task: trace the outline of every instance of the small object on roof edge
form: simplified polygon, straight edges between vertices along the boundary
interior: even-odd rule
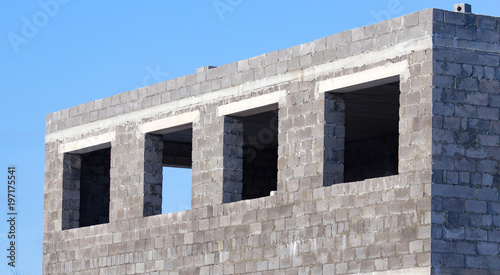
[[[461,3],[459,4],[455,4],[454,7],[454,11],[456,12],[467,13],[471,13],[472,11],[471,5],[466,3]]]
[[[197,73],[209,70],[210,69],[217,68],[217,66],[205,66],[200,68],[197,68],[196,73],[197,71]]]

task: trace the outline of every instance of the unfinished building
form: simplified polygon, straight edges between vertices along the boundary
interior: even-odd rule
[[[500,18],[461,12],[428,9],[372,25],[346,31],[308,43],[214,68],[204,67],[196,73],[59,111],[47,116],[43,259],[43,274],[459,274],[500,274],[500,176],[499,172],[500,156]],[[165,166],[192,168],[191,210],[162,214],[162,195],[175,189],[163,182]]]

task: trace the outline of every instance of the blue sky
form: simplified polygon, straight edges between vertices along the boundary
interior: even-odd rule
[[[0,101],[0,166],[2,178],[0,182],[0,224],[0,274],[8,274],[7,257],[7,166],[13,163],[18,172],[17,213],[17,248],[16,273],[21,274],[42,274],[42,253],[45,114],[90,101],[195,72],[196,68],[208,65],[221,65],[307,42],[342,31],[432,7],[451,10],[457,1],[434,1],[426,0],[338,1],[326,0],[296,1],[214,0],[206,1],[134,1],[126,0],[92,1],[58,0],[24,1],[5,0],[0,3],[0,89],[2,97]],[[500,16],[500,8],[496,0],[470,1],[474,13]],[[172,209],[185,209],[185,202],[178,201],[168,206]]]

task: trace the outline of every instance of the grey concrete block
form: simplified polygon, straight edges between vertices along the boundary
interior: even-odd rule
[[[487,208],[487,204],[486,201],[467,200],[466,200],[465,204],[465,208],[466,212],[477,213],[486,213]]]
[[[453,50],[444,48],[438,48],[434,50],[433,54],[433,58],[438,61],[453,62],[455,61],[455,54]]]
[[[500,257],[498,256],[492,256],[488,257],[488,268],[492,269],[493,270],[500,270]]]
[[[488,213],[491,214],[500,214],[500,203],[496,202],[488,202]]]
[[[442,254],[442,266],[447,267],[464,267],[465,265],[465,258],[463,255],[451,254]]]
[[[458,198],[469,199],[473,199],[474,197],[475,189],[468,186],[464,186],[456,185],[458,186],[454,186],[454,196]]]
[[[499,65],[500,57],[497,55],[480,54],[479,56],[478,54],[478,64],[483,66],[496,67]],[[497,36],[499,35],[497,31]],[[498,42],[499,41],[495,42],[498,43]]]
[[[459,38],[457,39],[476,40],[477,38],[477,30],[475,29],[471,29],[465,26],[455,26],[455,33],[454,37]]]
[[[418,12],[419,18],[419,23],[422,23],[431,22],[435,20],[438,20],[437,15],[434,15],[434,14],[436,10],[432,9],[427,9]]]
[[[483,107],[479,107],[478,110],[478,118],[482,119],[499,120],[500,116],[500,110],[497,108]]]
[[[480,188],[482,189],[477,189],[476,193],[476,197],[478,200],[489,201],[497,201],[498,199],[498,190],[493,188]]]
[[[468,159],[461,159],[454,162],[454,166],[458,169],[464,171],[468,171],[470,172],[475,171],[476,167],[476,165],[475,161]]]
[[[487,241],[487,231],[483,229],[477,228],[468,228],[466,229],[465,230],[465,234],[466,240],[471,241]]]
[[[466,97],[466,101],[470,104],[476,105],[480,105],[484,106],[488,105],[488,93],[482,93],[476,92],[478,93],[467,93]]]
[[[483,146],[498,146],[500,141],[500,137],[497,135],[479,135],[479,144]]]
[[[479,255],[498,255],[499,250],[499,246],[498,243],[488,242],[479,242],[477,245],[477,251]]]
[[[440,240],[433,240],[431,246],[432,251],[436,252],[449,253],[453,253],[453,243],[448,241]]]
[[[465,203],[463,199],[453,199],[449,198],[451,199],[443,199],[443,211],[459,212],[463,212],[464,211]]]
[[[470,51],[465,51],[457,50],[459,51],[455,51],[455,62],[463,64],[467,64],[474,65],[478,63],[478,53]]]
[[[352,42],[360,41],[361,40],[365,39],[365,32],[364,27],[359,27],[361,28],[357,28],[353,29],[350,31],[351,35]]]
[[[455,253],[459,254],[468,255],[476,255],[476,243],[467,241],[458,241],[460,242],[455,242],[454,249]]]
[[[410,27],[419,25],[419,20],[420,14],[418,13],[413,13],[411,14],[410,14],[403,16],[403,20],[405,28],[406,27]]]
[[[465,238],[465,233],[463,228],[443,228],[443,239],[446,240],[464,240]]]
[[[478,162],[477,166],[477,170],[480,172],[495,173],[496,170],[497,172],[498,163],[497,161],[489,160],[482,160]]]
[[[487,262],[487,257],[483,256],[466,256],[466,267],[469,268],[484,268],[486,265],[487,267],[488,260]]]
[[[339,58],[344,58],[348,56],[349,56],[350,52],[349,53],[350,49],[349,45],[348,45],[342,44],[344,45],[338,45],[340,46],[336,47],[336,56]]]
[[[484,28],[480,28],[478,31],[478,38],[481,42],[482,41],[490,43],[498,43],[500,39],[500,33],[499,35],[498,31]]]
[[[454,81],[453,77],[449,76],[437,75],[435,75],[432,80],[432,83],[434,86],[446,88],[452,87],[453,83],[454,85]]]

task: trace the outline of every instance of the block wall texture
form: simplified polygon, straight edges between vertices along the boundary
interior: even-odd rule
[[[500,205],[499,201],[500,175],[499,171],[500,157],[500,122],[499,118],[500,104],[500,75],[499,62],[500,56],[499,45],[498,18],[445,12],[443,18],[445,23],[436,23],[434,28],[433,77],[433,104],[432,139],[433,143],[432,210],[432,266],[439,268],[474,268],[500,270],[499,244],[500,240]]]
[[[163,179],[162,171],[163,161],[166,159],[164,155],[164,143],[159,135],[145,134],[144,157],[144,210],[143,212],[144,216],[148,216],[160,214],[162,213],[161,205],[162,201],[161,195],[162,193],[162,177]]]
[[[452,274],[457,271],[484,274],[499,269],[500,207],[498,188],[500,184],[499,167],[500,18],[430,9],[368,26],[343,32],[305,44],[251,58],[84,104],[50,114],[47,118],[44,226],[44,274],[394,274]],[[318,89],[327,81],[384,69],[395,64],[405,64],[399,75],[400,98],[397,175],[344,183],[345,105],[341,96]],[[278,95],[278,139],[277,190],[276,195],[242,201],[243,159],[243,122],[241,118],[220,114],[221,107],[267,95]],[[71,197],[65,195],[65,184],[76,184],[76,179],[67,182],[67,168],[79,164],[60,149],[63,145],[111,134],[110,202],[108,223],[66,230],[67,213],[62,208]],[[147,123],[191,112],[200,112],[192,123],[192,210],[160,215],[157,208],[160,183],[155,167],[162,164],[162,143],[157,135],[145,133],[140,129]]]

